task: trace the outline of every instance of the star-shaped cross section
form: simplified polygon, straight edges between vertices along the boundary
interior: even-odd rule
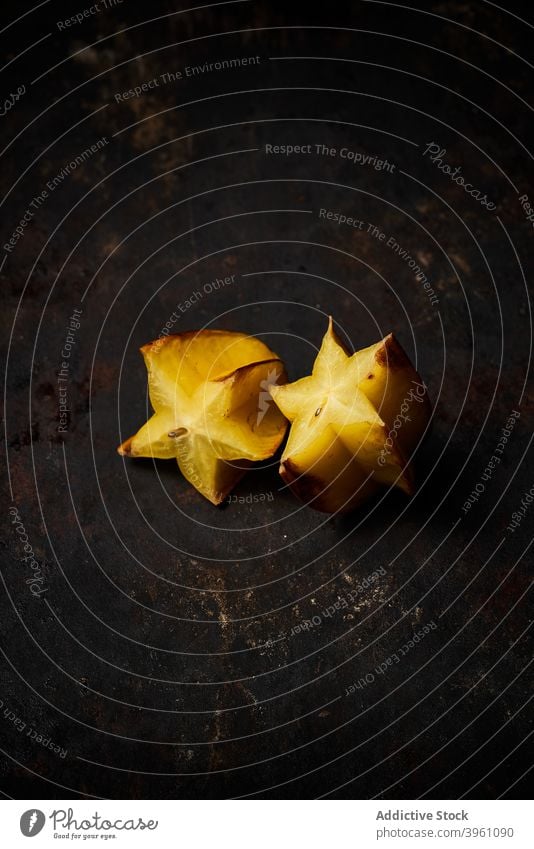
[[[381,484],[398,486],[407,493],[413,492],[413,472],[408,460],[428,421],[430,410],[426,389],[407,356],[392,334],[376,344],[350,355],[335,333],[332,318],[310,375],[293,383],[271,387],[271,393],[277,405],[292,424],[288,440],[281,459],[280,472],[283,478],[300,497],[318,509],[327,512],[349,511],[375,492]]]
[[[276,451],[286,433],[287,421],[270,398],[269,388],[287,379],[283,362],[261,340],[241,333],[213,330],[203,330],[163,337],[141,348],[148,374],[149,398],[155,413],[135,435],[121,444],[118,450],[121,455],[176,460],[183,475],[193,486],[214,504],[221,503],[253,462],[268,458]]]

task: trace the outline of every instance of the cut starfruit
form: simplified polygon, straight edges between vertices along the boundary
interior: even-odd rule
[[[319,510],[330,513],[352,510],[377,491],[381,485],[396,485],[410,495],[414,490],[414,475],[409,459],[427,426],[431,412],[427,390],[407,356],[392,334],[376,344],[349,355],[336,335],[330,317],[328,329],[313,367],[312,374],[293,383],[271,387],[270,392],[281,411],[292,423],[288,440],[281,459],[280,475],[300,498]]]
[[[155,413],[138,432],[119,446],[118,453],[132,457],[150,457],[162,459],[176,459],[182,474],[197,490],[214,504],[221,504],[252,463],[269,458],[276,452],[286,432],[287,421],[271,399],[270,388],[288,380],[283,362],[259,339],[236,332],[213,330],[201,330],[163,337],[141,348],[148,374],[149,396]]]

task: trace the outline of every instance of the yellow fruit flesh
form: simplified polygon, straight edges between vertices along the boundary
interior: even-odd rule
[[[251,462],[266,459],[276,451],[285,434],[287,422],[274,403],[270,403],[268,387],[272,384],[285,382],[287,378],[282,361],[261,340],[238,333],[206,330],[165,337],[141,348],[148,372],[149,396],[155,413],[138,432],[119,447],[119,454],[135,457],[175,458],[184,477],[200,492],[214,504],[221,503],[243,475]]]
[[[407,461],[424,430],[430,416],[430,407],[425,388],[407,356],[392,335],[350,357],[334,333],[331,320],[310,376],[283,386],[273,386],[270,391],[280,409],[292,423],[288,440],[281,459],[280,473],[297,495],[317,509],[327,512],[345,512],[357,506],[377,491],[379,485],[397,485],[407,493],[413,492],[413,472]],[[404,415],[400,428],[396,420],[402,408]]]

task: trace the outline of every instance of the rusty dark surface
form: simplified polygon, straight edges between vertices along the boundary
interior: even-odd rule
[[[55,23],[76,12],[70,4],[46,4],[3,33],[2,99],[24,84],[27,91],[2,119],[2,245],[7,243],[32,200],[75,158],[105,136],[105,143],[49,191],[11,252],[2,248],[2,345],[7,357],[5,434],[7,506],[4,510],[0,788],[15,798],[169,798],[284,797],[491,798],[524,794],[529,766],[529,553],[534,505],[514,530],[507,529],[532,483],[532,388],[529,384],[531,317],[527,285],[533,228],[518,198],[532,190],[529,68],[531,7],[507,3],[518,19],[485,3],[411,3],[433,15],[371,3],[342,3],[320,10],[308,4],[235,4],[169,16],[181,4],[125,2],[62,31]],[[332,519],[300,506],[278,477],[278,457],[248,473],[235,491],[237,499],[217,510],[183,481],[173,463],[127,460],[115,448],[144,422],[147,412],[146,375],[138,348],[155,337],[181,303],[175,332],[211,325],[260,335],[285,360],[291,380],[308,373],[331,312],[348,347],[363,348],[393,331],[417,366],[434,400],[433,429],[417,456],[419,492],[409,500],[400,492],[388,492],[355,514]],[[154,85],[140,96],[117,102],[114,95],[185,67],[255,55],[261,62]],[[390,162],[394,170],[353,164],[339,155],[267,155],[265,144],[343,147]],[[445,159],[496,205],[488,210],[422,154],[431,141],[446,149]],[[69,414],[60,432],[58,382],[69,317],[82,310],[66,373]],[[40,595],[33,595],[10,507],[16,507],[41,571]],[[484,490],[465,513],[462,508],[484,473],[514,409],[520,413]],[[386,243],[391,236],[425,271],[439,302],[433,304],[407,262]],[[425,624],[437,624],[398,663],[389,661]],[[320,217],[321,208],[358,218],[364,230]],[[21,3],[6,4],[6,23],[21,14]],[[235,280],[208,293],[205,284],[235,275]],[[355,598],[332,614],[323,612],[352,592]],[[16,54],[49,32],[49,36],[18,59]]]

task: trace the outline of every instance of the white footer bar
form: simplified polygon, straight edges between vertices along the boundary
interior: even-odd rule
[[[205,849],[288,849],[299,847],[305,849],[366,848],[446,849],[457,846],[508,849],[531,849],[534,845],[534,829],[529,816],[530,802],[481,800],[469,801],[326,801],[252,800],[232,801],[188,800],[34,801],[4,801],[2,811],[2,845],[8,847],[31,846],[36,848],[77,844],[87,846],[137,847]]]

